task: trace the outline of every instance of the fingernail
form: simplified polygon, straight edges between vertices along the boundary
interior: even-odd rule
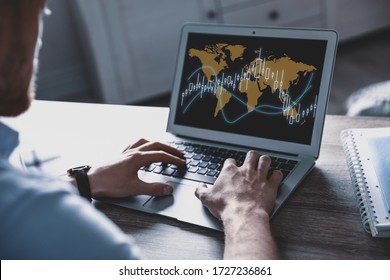
[[[163,193],[164,195],[168,195],[172,194],[173,190],[173,187],[171,186],[164,186],[163,189]]]

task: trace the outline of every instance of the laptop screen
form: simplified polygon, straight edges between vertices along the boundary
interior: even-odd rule
[[[244,146],[260,150],[270,150],[283,153],[304,155],[317,158],[319,154],[337,47],[337,33],[331,30],[319,29],[283,28],[203,24],[185,24],[182,30],[171,100],[167,131],[175,135],[196,138],[200,140]]]
[[[311,144],[319,97],[323,67],[328,40],[228,35],[193,33],[188,34],[183,63],[179,92],[176,96],[176,112],[174,118],[174,124],[184,126],[295,143],[307,145]]]

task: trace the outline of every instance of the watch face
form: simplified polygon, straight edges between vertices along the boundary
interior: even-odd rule
[[[80,171],[84,171],[86,173],[88,172],[91,167],[92,166],[87,165],[83,165],[83,166],[76,167],[68,169],[67,172],[69,176],[74,176],[76,172]]]

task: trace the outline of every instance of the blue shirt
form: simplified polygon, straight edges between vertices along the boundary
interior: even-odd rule
[[[0,121],[0,159],[8,159],[8,158],[15,148],[18,146],[19,142],[18,132],[8,127],[2,123]]]
[[[77,189],[64,181],[42,175],[28,173],[10,166],[7,158],[17,144],[17,133],[4,125],[0,123],[0,259],[132,259],[139,258],[138,250],[129,236],[124,233],[110,220],[96,209],[83,198],[79,196]]]

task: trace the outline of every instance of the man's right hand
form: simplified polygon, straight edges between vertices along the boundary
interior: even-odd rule
[[[220,219],[223,223],[226,236],[225,258],[278,258],[277,248],[273,241],[269,225],[269,216],[275,203],[278,187],[282,180],[283,174],[277,170],[272,172],[271,176],[268,179],[268,173],[271,161],[270,157],[266,156],[260,156],[258,152],[254,151],[249,151],[241,168],[237,166],[234,159],[227,159],[219,177],[216,181],[213,187],[208,188],[205,184],[198,187],[195,194],[216,218]]]

